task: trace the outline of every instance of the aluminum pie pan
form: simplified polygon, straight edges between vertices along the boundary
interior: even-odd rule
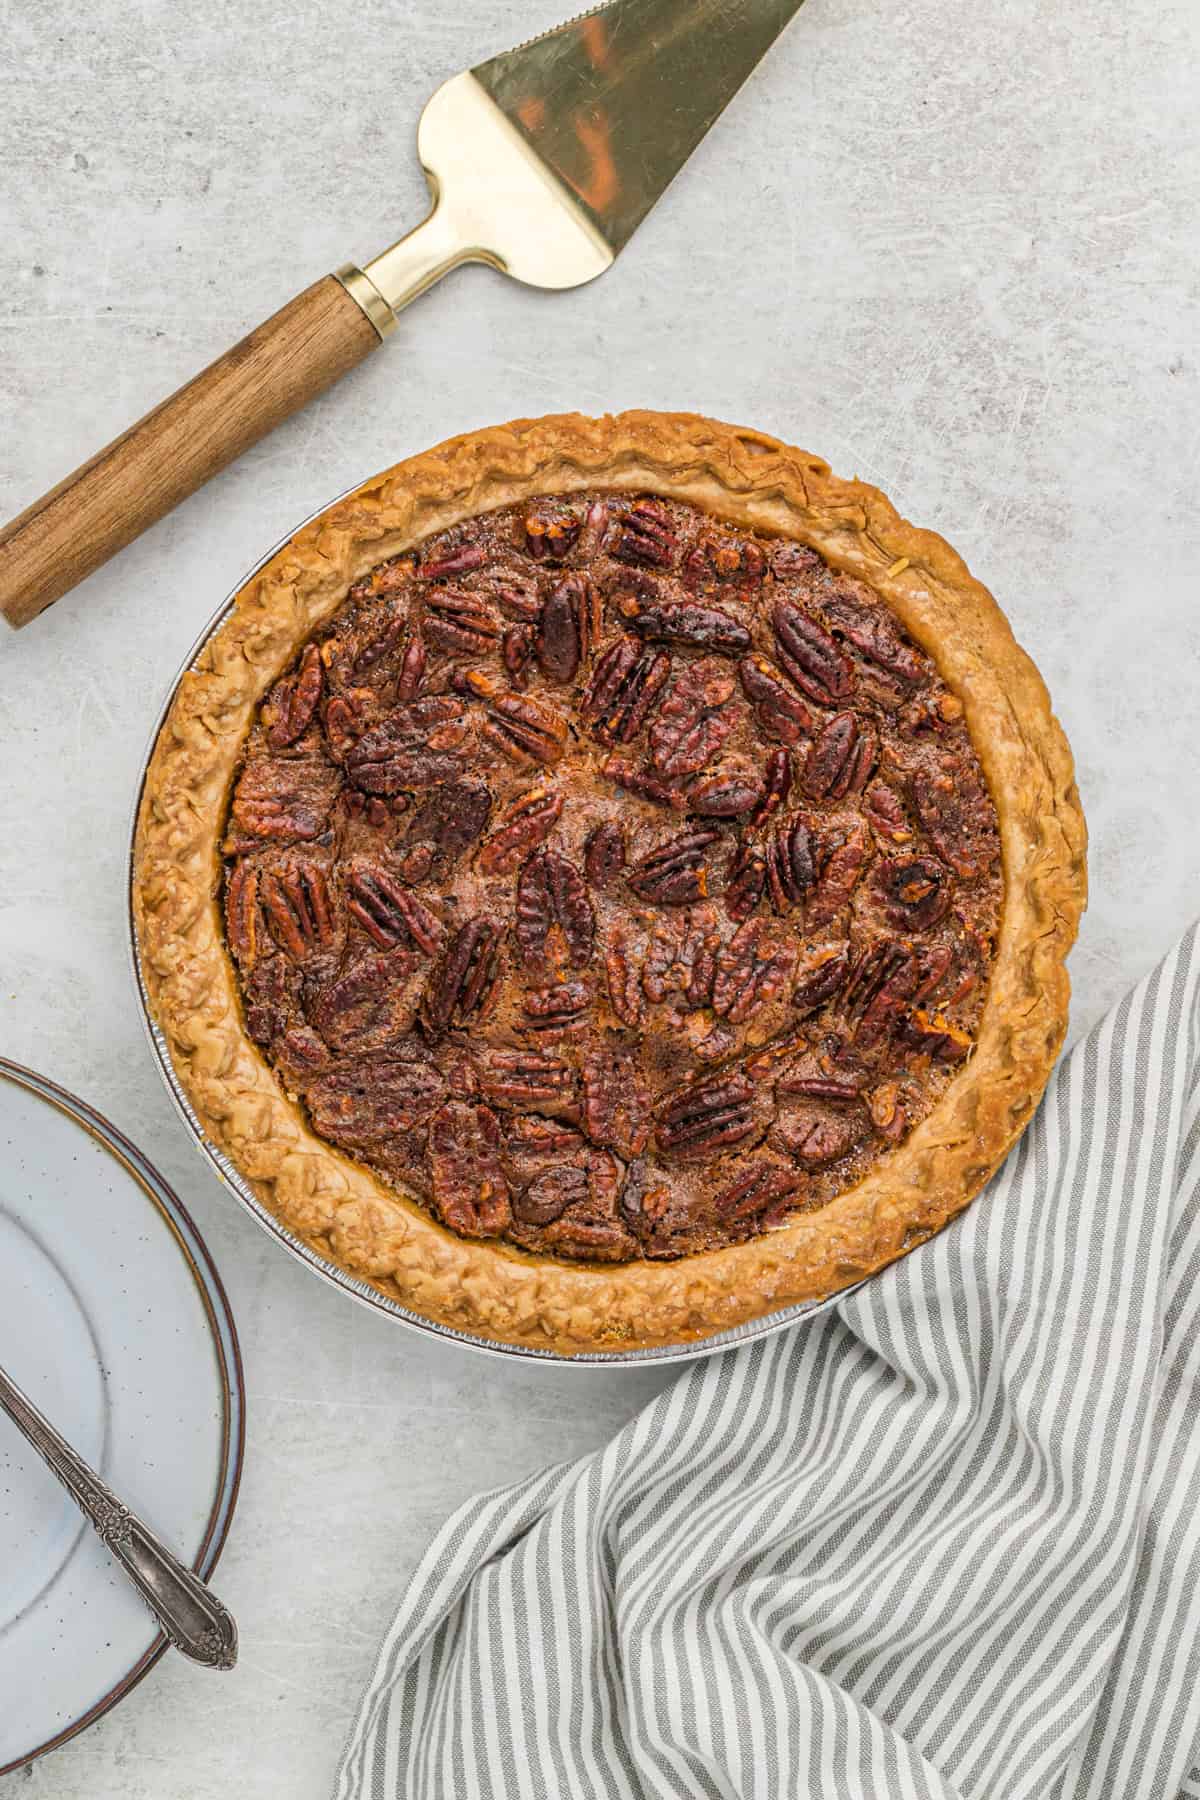
[[[174,676],[154,722],[139,769],[129,825],[127,903],[127,932],[130,960],[143,1024],[158,1070],[197,1150],[211,1169],[264,1231],[320,1279],[367,1307],[427,1337],[453,1342],[484,1354],[564,1366],[591,1368],[667,1365],[704,1357],[766,1338],[799,1321],[817,1316],[847,1297],[861,1282],[821,1299],[799,1303],[718,1334],[677,1344],[632,1350],[565,1354],[548,1349],[505,1343],[459,1330],[412,1311],[319,1253],[289,1230],[261,1200],[232,1160],[208,1134],[180,1082],[163,1032],[154,1020],[140,957],[133,904],[137,826],[150,760],[183,678],[194,670],[209,641],[230,614],[241,591],[296,534],[357,489],[357,483],[305,517],[250,568],[216,609]]]

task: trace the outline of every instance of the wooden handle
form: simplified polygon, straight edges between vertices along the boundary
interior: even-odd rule
[[[0,531],[0,611],[13,627],[23,626],[134,539],[272,429],[334,383],[382,341],[363,310],[334,276],[315,283]]]

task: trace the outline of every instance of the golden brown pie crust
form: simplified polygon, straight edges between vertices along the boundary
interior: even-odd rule
[[[635,412],[597,419],[570,414],[515,422],[453,439],[374,478],[301,530],[250,580],[178,689],[151,757],[137,828],[132,902],[144,981],[179,1079],[203,1125],[282,1223],[323,1257],[415,1312],[469,1334],[568,1354],[686,1342],[849,1285],[931,1235],[979,1191],[1030,1119],[1066,1032],[1069,986],[1064,964],[1084,905],[1086,833],[1068,748],[1043,683],[993,600],[942,538],[909,525],[875,487],[834,478],[823,461],[760,433],[691,415]],[[887,602],[959,699],[999,814],[1006,902],[975,1053],[930,1113],[894,1153],[835,1201],[750,1241],[675,1261],[579,1266],[456,1235],[315,1134],[246,1033],[220,915],[220,844],[231,783],[258,703],[307,638],[341,606],[349,586],[382,560],[459,521],[529,497],[598,487],[674,496],[748,527],[789,536],[816,549],[833,568],[866,582]]]

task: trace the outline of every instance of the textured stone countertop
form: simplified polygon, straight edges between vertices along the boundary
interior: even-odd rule
[[[699,410],[776,432],[881,485],[911,519],[945,533],[995,593],[1044,672],[1075,750],[1092,836],[1092,905],[1074,961],[1076,1032],[1165,949],[1200,905],[1200,604],[1196,70],[1200,21],[1194,0],[998,0],[813,0],[607,278],[555,298],[467,269],[408,312],[392,344],[29,630],[0,643],[0,1049],[76,1088],[147,1149],[206,1231],[241,1321],[251,1430],[242,1499],[219,1579],[243,1626],[239,1672],[219,1681],[170,1658],[108,1719],[3,1789],[39,1800],[324,1800],[355,1700],[394,1602],[433,1529],[466,1494],[595,1446],[657,1389],[663,1374],[543,1370],[434,1348],[360,1309],[283,1256],[222,1191],[193,1152],[151,1065],[131,991],[124,941],[126,820],[149,725],[188,645],[239,575],[296,522],[358,479],[449,434],[516,415],[641,405]],[[183,10],[165,0],[47,1],[5,8],[0,85],[0,516],[15,512],[315,276],[378,249],[424,210],[413,130],[424,96],[457,68],[555,21],[553,0],[388,0],[260,0]]]

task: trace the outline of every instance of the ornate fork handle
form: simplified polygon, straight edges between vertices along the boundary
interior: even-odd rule
[[[172,1645],[194,1661],[216,1669],[232,1669],[237,1659],[237,1628],[232,1616],[194,1573],[186,1568],[80,1457],[0,1367],[0,1406],[38,1451],[96,1529],[102,1542],[123,1568],[156,1617]]]

